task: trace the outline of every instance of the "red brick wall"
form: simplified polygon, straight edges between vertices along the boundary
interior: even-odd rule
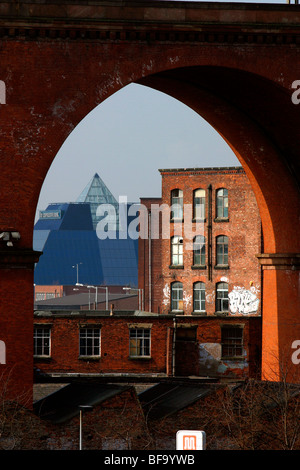
[[[49,285],[51,286],[43,285],[35,285],[34,288],[35,300],[44,300],[48,299],[47,294],[51,294],[55,297],[53,298],[61,297],[63,296],[64,288],[64,286],[58,285]],[[39,294],[38,299],[37,298],[37,294]]]
[[[20,268],[17,265],[1,270],[0,291],[0,310],[1,314],[0,329],[0,340],[5,343],[6,351],[6,360],[5,364],[0,364],[0,395],[14,398],[30,407],[32,403],[33,359],[33,292],[32,288],[33,282],[33,271],[28,265]],[[12,311],[17,311],[19,315],[7,315]]]
[[[163,319],[154,322],[151,318],[121,317],[98,317],[94,318],[77,315],[56,314],[50,317],[35,317],[35,323],[51,324],[51,360],[34,359],[35,367],[45,371],[93,373],[107,373],[111,372],[120,373],[146,373],[150,372],[159,373],[165,373],[166,367],[167,335],[167,330]],[[129,359],[129,325],[137,325],[152,325],[151,334],[152,351],[151,359]],[[101,357],[96,359],[79,358],[79,328],[87,325],[92,326],[101,326]]]
[[[72,373],[93,374],[97,373],[150,374],[160,374],[186,376],[190,375],[219,376],[231,374],[246,376],[255,374],[259,365],[259,356],[257,352],[261,346],[261,321],[260,317],[252,318],[221,318],[213,316],[202,317],[180,316],[176,317],[177,327],[197,327],[197,334],[194,342],[176,341],[175,370],[173,366],[173,344],[174,318],[170,315],[163,315],[136,317],[122,315],[122,317],[94,315],[85,316],[80,314],[56,314],[35,315],[34,321],[35,325],[51,325],[51,357],[44,359],[36,357],[34,361],[35,368],[46,373]],[[243,326],[244,357],[239,360],[223,361],[220,355],[221,349],[221,327],[225,322],[234,325],[238,324]],[[129,325],[151,326],[151,359],[145,358],[135,359],[129,358]],[[79,358],[79,327],[101,325],[101,358]]]

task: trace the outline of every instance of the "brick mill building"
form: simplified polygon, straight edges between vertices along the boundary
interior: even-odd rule
[[[256,255],[261,249],[261,230],[260,219],[255,198],[242,167],[224,168],[161,170],[162,180],[162,198],[141,199],[141,228],[139,242],[139,287],[143,300],[142,310],[129,311],[113,309],[109,311],[36,311],[34,321],[34,363],[38,377],[55,375],[66,378],[76,375],[85,377],[106,376],[115,377],[130,376],[156,380],[167,377],[195,377],[254,376],[259,372],[261,344],[261,274]]]
[[[141,199],[148,236],[140,239],[139,254],[139,288],[144,291],[145,310],[170,315],[175,319],[177,327],[177,368],[192,373],[201,371],[208,374],[228,373],[228,368],[249,373],[249,363],[258,366],[261,346],[261,270],[256,255],[261,252],[261,222],[255,197],[245,172],[241,167],[228,168],[214,168],[170,169],[160,170],[162,177],[162,199]],[[187,317],[191,322],[187,326]]]
[[[226,314],[237,316],[252,315],[260,315],[261,270],[256,255],[261,251],[261,223],[257,204],[249,182],[242,167],[222,168],[160,170],[162,177],[162,199],[141,199],[141,203],[147,208],[147,215],[152,234],[140,240],[139,263],[139,287],[144,289],[145,310],[161,313],[216,315],[214,314]],[[159,211],[161,215],[158,227],[158,215]]]

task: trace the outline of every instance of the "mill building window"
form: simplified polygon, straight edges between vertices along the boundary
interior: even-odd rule
[[[149,328],[131,328],[129,331],[130,338],[129,339],[129,355],[131,358],[136,357],[150,357],[150,351],[151,329]]]
[[[205,312],[205,283],[201,282],[195,282],[193,288],[193,311],[196,312]]]
[[[34,356],[50,357],[50,345],[51,333],[51,329],[48,325],[44,327],[40,326],[41,327],[34,327]]]
[[[171,220],[180,220],[180,222],[183,218],[183,191],[179,189],[175,189],[171,191]]]
[[[181,282],[173,282],[171,286],[171,307],[172,311],[183,311],[183,286]]]
[[[81,357],[100,356],[100,328],[89,328],[81,327],[79,334],[79,354]]]
[[[174,266],[182,266],[183,264],[183,238],[178,236],[176,236],[171,238],[171,265]]]
[[[228,303],[229,305],[228,298],[228,284],[224,282],[221,282],[216,284],[216,311],[219,312],[228,312]]]
[[[193,245],[193,265],[196,266],[205,266],[206,254],[206,240],[204,236],[200,235],[199,235],[194,238]]]
[[[217,219],[228,219],[228,190],[224,188],[222,188],[217,190],[216,195],[216,215]]]
[[[222,354],[222,358],[241,358],[243,355],[243,326],[233,326],[226,325],[221,328],[221,338]]]
[[[221,236],[216,237],[216,265],[219,266],[228,266],[228,237],[223,235]]]
[[[193,218],[197,220],[204,220],[205,218],[205,190],[201,189],[197,189],[194,191],[193,206]]]

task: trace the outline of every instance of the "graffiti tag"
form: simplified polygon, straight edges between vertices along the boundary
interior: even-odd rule
[[[186,309],[190,304],[191,306],[192,296],[193,295],[187,295],[185,291],[184,290],[183,296],[183,300],[186,306]]]
[[[164,297],[163,302],[163,303],[166,307],[170,302],[170,288],[167,283],[163,290]]]
[[[239,287],[235,286],[232,291],[228,294],[229,300],[229,306],[231,313],[251,314],[257,312],[259,304],[259,300],[257,297],[255,289],[247,290],[243,287]]]

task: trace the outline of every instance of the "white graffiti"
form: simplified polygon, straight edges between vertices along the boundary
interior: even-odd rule
[[[259,299],[256,294],[259,292],[258,288],[253,286],[248,290],[242,287],[235,286],[232,291],[228,294],[229,300],[229,306],[231,313],[236,314],[234,313],[249,314],[256,313],[258,309],[259,305]]]
[[[215,301],[215,292],[210,293],[212,294],[207,294],[206,297],[206,302],[209,304],[213,304]]]
[[[190,304],[191,306],[192,299],[192,295],[187,295],[185,291],[183,294],[183,300],[186,306],[186,309]]]
[[[163,303],[166,307],[170,302],[170,288],[168,284],[166,284],[163,290],[164,300],[163,298]]]

